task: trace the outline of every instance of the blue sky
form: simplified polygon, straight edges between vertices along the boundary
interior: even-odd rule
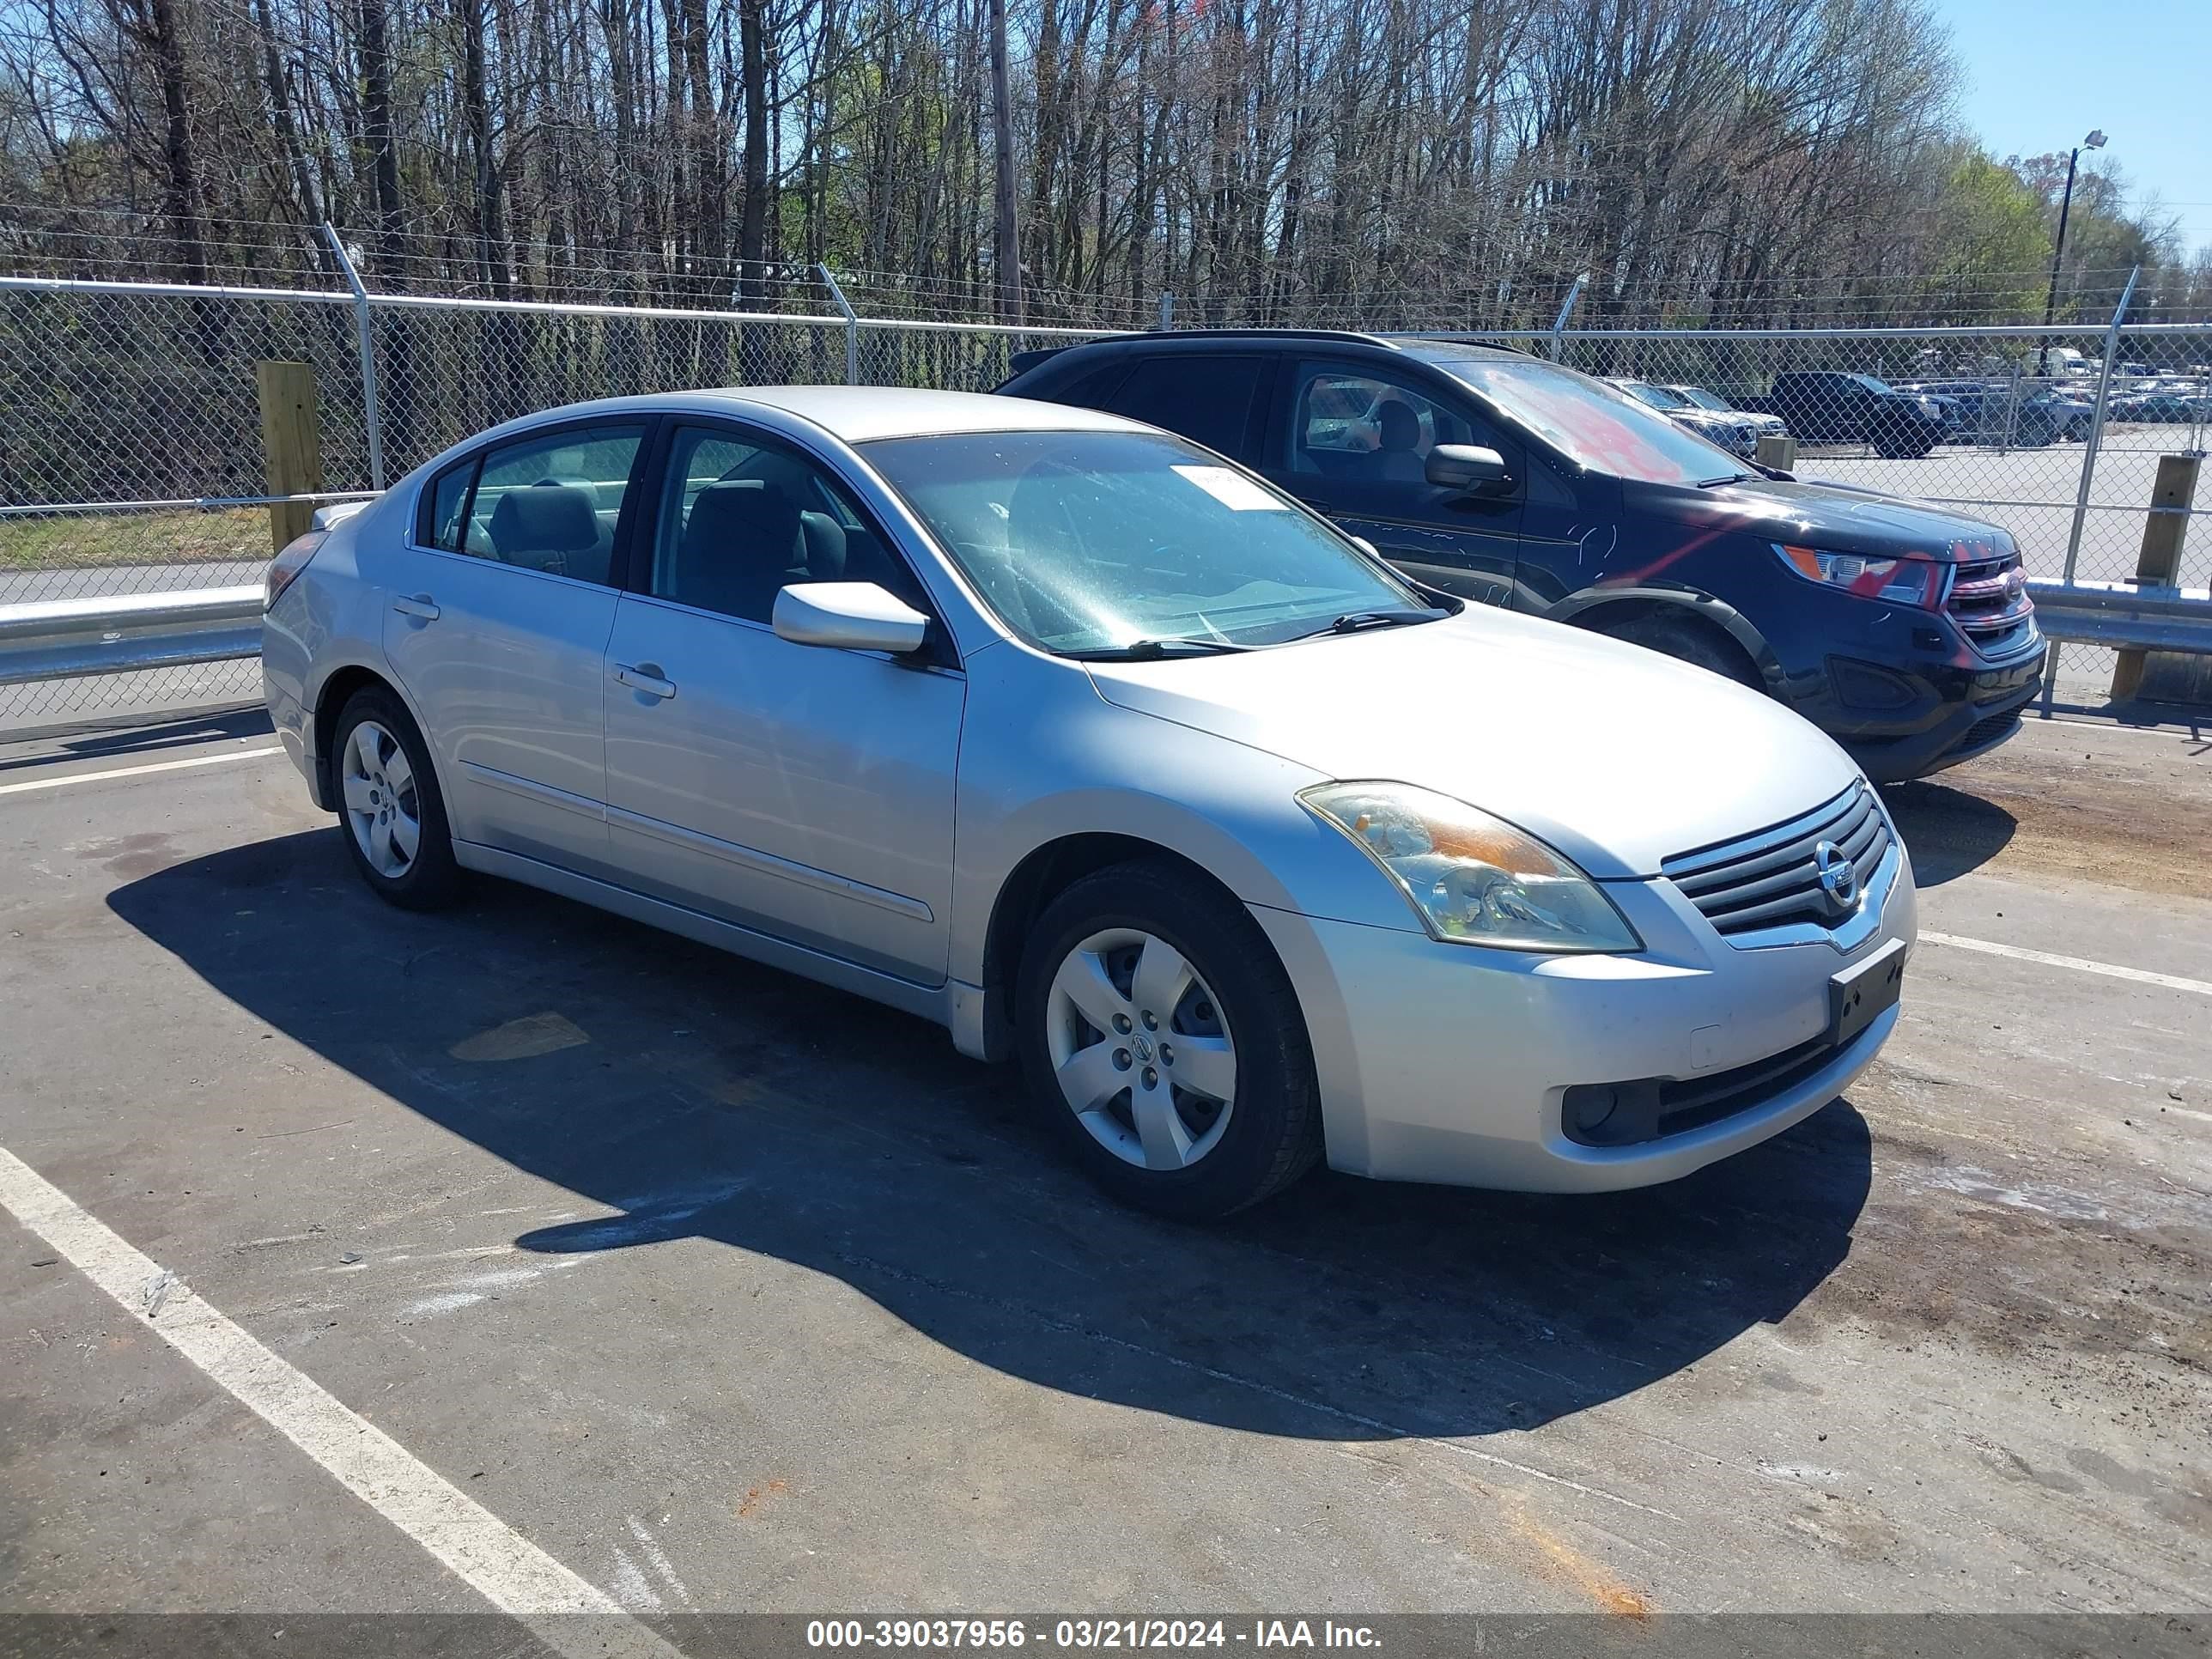
[[[2057,0],[1936,0],[1938,14],[1950,27],[1965,76],[1960,106],[1967,124],[1997,156],[2068,149],[2094,127],[2103,127],[2111,141],[2104,155],[2118,162],[2140,198],[2154,190],[2181,219],[2191,246],[2212,243],[2212,0],[2100,0],[2095,3],[2058,3]]]

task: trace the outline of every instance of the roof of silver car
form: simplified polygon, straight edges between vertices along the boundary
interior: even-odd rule
[[[738,412],[746,407],[775,409],[815,424],[850,444],[896,437],[1011,430],[1140,430],[1139,423],[1105,412],[1036,400],[965,392],[843,386],[775,386],[734,387],[668,394],[649,401],[664,407],[689,406]]]

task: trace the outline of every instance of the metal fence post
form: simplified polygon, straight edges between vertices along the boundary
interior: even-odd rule
[[[1556,362],[1561,360],[1563,349],[1563,337],[1568,320],[1589,279],[1589,273],[1583,272],[1576,277],[1555,319],[1552,331],[1552,360]]]
[[[839,285],[825,264],[817,264],[815,270],[845,321],[846,349],[846,385],[860,385],[859,361],[858,319]]]
[[[372,488],[380,492],[386,486],[372,324],[368,292],[335,228],[326,222],[321,228],[353,295],[360,360],[365,430]]]
[[[1158,328],[1163,331],[1172,329],[1175,307],[1175,297],[1172,291],[1163,290],[1159,295]]]
[[[2132,270],[2108,327],[2090,430],[2085,440],[2083,459],[2062,579],[2067,587],[2074,586],[2089,499],[2106,418],[2110,384],[2117,357],[2122,324],[2140,274],[2139,265]],[[2049,649],[2040,695],[2040,712],[2045,720],[2051,716],[2061,647],[2055,644]]]
[[[2063,572],[2064,581],[2070,586],[2074,582],[2093,481],[2106,416],[2111,382],[2116,363],[2123,322],[2141,273],[2139,265],[2132,270],[2106,331],[2105,349],[2090,429],[2085,441],[2084,454]]]

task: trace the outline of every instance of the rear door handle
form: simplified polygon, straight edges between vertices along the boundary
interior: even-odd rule
[[[661,677],[657,665],[648,663],[636,665],[617,664],[614,677],[623,685],[662,700],[674,698],[678,689],[673,682]]]
[[[395,600],[393,607],[398,613],[424,620],[436,620],[442,612],[426,593],[400,598]]]

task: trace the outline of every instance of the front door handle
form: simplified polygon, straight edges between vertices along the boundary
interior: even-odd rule
[[[427,621],[438,619],[441,613],[438,605],[426,594],[401,597],[395,600],[393,607],[398,613]]]
[[[614,677],[620,684],[661,700],[674,698],[678,688],[673,682],[662,677],[658,664],[647,663],[639,665],[616,665]]]

